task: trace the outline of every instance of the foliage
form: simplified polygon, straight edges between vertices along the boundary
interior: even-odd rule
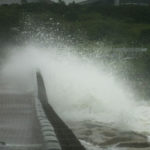
[[[121,6],[117,7],[110,5],[107,6],[103,5],[91,5],[85,6],[79,5],[74,2],[68,5],[67,5],[61,0],[58,3],[49,4],[43,3],[32,3],[28,4],[23,1],[23,5],[6,5],[0,6],[0,37],[3,38],[4,34],[10,38],[11,34],[13,40],[12,28],[21,28],[23,24],[20,23],[23,19],[25,15],[30,15],[36,17],[36,22],[40,22],[50,27],[51,25],[51,21],[49,21],[49,18],[53,18],[54,21],[61,23],[62,30],[67,29],[63,32],[72,35],[79,35],[79,29],[84,39],[91,40],[111,41],[114,44],[125,44],[132,45],[132,43],[138,44],[142,44],[146,45],[149,44],[150,34],[149,35],[150,25],[150,11],[149,6]],[[16,34],[18,33],[13,33]]]

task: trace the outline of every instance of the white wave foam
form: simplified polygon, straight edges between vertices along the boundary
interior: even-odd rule
[[[104,66],[93,62],[87,58],[76,54],[74,52],[68,51],[68,47],[58,48],[50,46],[46,48],[31,45],[33,46],[29,46],[19,47],[14,51],[9,54],[6,60],[3,65],[2,72],[5,77],[11,84],[16,85],[16,81],[18,83],[15,87],[24,89],[33,90],[33,84],[29,78],[30,74],[37,68],[39,68],[43,74],[47,90],[49,101],[53,106],[62,118],[67,120],[91,120],[103,122],[108,122],[119,128],[126,130],[146,131],[150,131],[150,110],[148,104],[145,102],[139,102],[134,98],[125,85],[121,84],[119,79],[113,76],[112,73],[104,71]]]

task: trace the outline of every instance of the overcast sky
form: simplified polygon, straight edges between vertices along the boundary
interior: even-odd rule
[[[0,3],[9,3],[16,2],[20,2],[20,0],[0,0]],[[85,1],[83,0],[62,0],[65,1],[67,3],[74,2],[72,1],[78,2]],[[51,0],[57,2],[59,1],[57,0]],[[32,0],[30,0],[30,1],[31,1]]]
[[[69,3],[73,1],[78,2],[85,1],[83,0],[62,0],[65,1],[67,3]],[[59,0],[52,0],[57,2]]]

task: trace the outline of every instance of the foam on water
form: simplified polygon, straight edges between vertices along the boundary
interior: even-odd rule
[[[82,140],[81,143],[85,146],[86,150],[104,150],[104,148],[100,148],[99,146],[92,145],[92,144]],[[126,148],[122,148],[112,147],[108,147],[110,148],[105,148],[105,150],[128,150]]]
[[[25,46],[14,48],[15,49],[8,54],[6,59],[3,63],[2,70],[2,76],[5,81],[9,82],[12,86],[11,90],[14,89],[21,91],[33,91],[34,88],[31,76],[33,75],[36,69],[40,69],[44,77],[45,82],[48,95],[49,101],[55,109],[60,116],[65,120],[79,121],[88,120],[108,123],[112,123],[112,125],[123,130],[130,130],[150,132],[150,114],[149,103],[142,101],[137,101],[135,97],[131,93],[128,89],[127,86],[120,82],[120,79],[114,76],[112,72],[109,72],[109,68],[107,69],[103,65],[88,58],[84,56],[79,55],[71,50],[73,48],[62,46],[64,47],[55,47],[49,46],[46,48],[31,44],[31,46]]]

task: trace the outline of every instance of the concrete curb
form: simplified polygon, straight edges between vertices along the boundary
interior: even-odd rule
[[[44,142],[46,150],[61,150],[61,147],[57,138],[53,127],[47,118],[42,106],[40,100],[37,98],[36,97],[35,104],[35,105],[37,116],[38,119],[40,124],[42,133],[44,140]]]

